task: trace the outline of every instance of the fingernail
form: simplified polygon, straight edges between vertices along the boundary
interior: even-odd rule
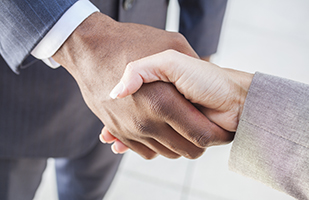
[[[118,152],[115,147],[115,145],[114,143],[111,147],[111,149],[114,154],[118,154]]]
[[[102,134],[100,134],[99,137],[100,141],[105,144],[106,142]]]
[[[116,99],[119,94],[124,90],[124,84],[121,82],[119,82],[113,89],[110,93],[110,96],[112,99]]]

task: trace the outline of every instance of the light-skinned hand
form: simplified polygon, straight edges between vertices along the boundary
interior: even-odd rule
[[[145,83],[160,81],[173,83],[179,92],[184,95],[186,99],[195,104],[210,120],[231,133],[236,131],[239,119],[242,112],[243,106],[253,75],[235,70],[221,68],[211,63],[200,60],[186,55],[173,50],[169,50],[164,52],[135,61],[128,64],[120,82],[115,87],[110,94],[111,98],[123,98],[138,91],[141,86]],[[100,137],[102,141],[114,142],[112,147],[114,152],[122,153],[126,151],[127,147],[121,143],[121,141],[111,135],[107,128],[104,128]]]

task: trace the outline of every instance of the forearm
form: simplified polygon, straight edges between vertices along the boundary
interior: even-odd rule
[[[277,189],[285,192],[299,199],[308,199],[309,191],[308,179],[309,167],[308,145],[309,137],[309,124],[308,120],[309,106],[309,86],[307,85],[284,79],[263,74],[257,73],[254,78],[250,88],[240,120],[232,148],[230,158],[230,168],[235,171],[263,182],[268,185]]]

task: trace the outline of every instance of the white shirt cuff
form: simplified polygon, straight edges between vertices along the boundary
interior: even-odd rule
[[[88,17],[95,12],[99,12],[99,9],[94,6],[89,0],[79,0],[68,9],[63,15],[49,31],[39,43],[33,50],[31,54],[38,59],[40,59],[52,68],[56,68],[61,65],[54,61],[52,57],[66,40],[79,25]]]

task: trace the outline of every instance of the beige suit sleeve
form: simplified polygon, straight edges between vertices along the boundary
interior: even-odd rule
[[[246,176],[251,177],[268,185],[276,189],[284,192],[298,199],[309,199],[309,85],[304,84],[285,79],[259,73],[256,73],[251,84],[244,108],[232,147],[230,156],[229,165],[231,170]]]

